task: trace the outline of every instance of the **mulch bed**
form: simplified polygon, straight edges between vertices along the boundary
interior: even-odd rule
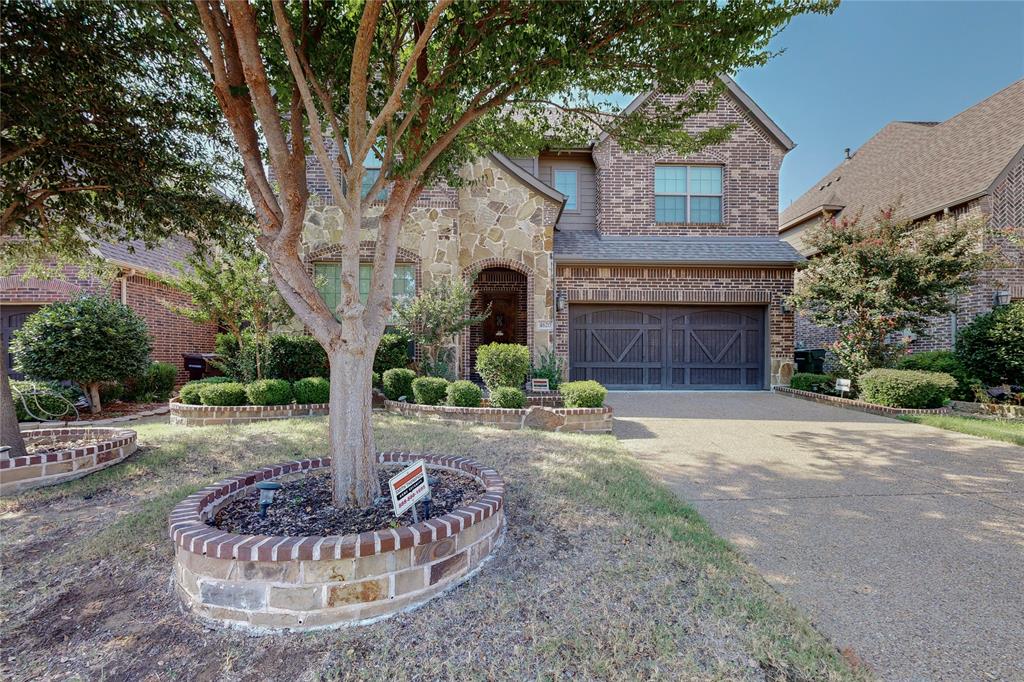
[[[277,493],[265,519],[259,517],[258,490],[229,502],[208,524],[221,530],[234,533],[257,535],[305,536],[345,535],[413,525],[411,510],[398,519],[394,516],[390,496],[385,494],[370,508],[336,508],[332,506],[331,479],[329,473],[316,473],[292,480],[280,480],[283,486]],[[447,471],[428,470],[429,474],[438,480],[431,487],[431,517],[441,516],[461,506],[471,504],[484,494],[485,490],[476,480]],[[381,467],[378,474],[382,492],[387,492],[387,482],[399,469]],[[423,506],[422,501],[418,505],[422,522]]]
[[[32,437],[26,433],[26,441],[25,445],[27,453],[31,455],[44,454],[83,447],[107,440],[107,438],[87,438],[67,439],[63,440],[59,439],[55,440],[49,437],[43,437],[34,442],[27,440]]]
[[[139,403],[120,401],[115,401],[104,405],[99,413],[91,414],[88,407],[80,408],[77,421],[95,421],[127,416],[132,416],[138,413],[154,410],[161,407],[166,407],[167,402]],[[61,421],[76,421],[74,413],[60,418]]]

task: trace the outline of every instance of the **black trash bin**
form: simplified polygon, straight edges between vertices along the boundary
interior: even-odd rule
[[[211,376],[218,376],[223,374],[209,362],[219,357],[214,353],[183,353],[184,367],[188,372],[190,381],[202,379]]]

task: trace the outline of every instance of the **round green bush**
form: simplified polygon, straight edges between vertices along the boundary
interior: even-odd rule
[[[957,387],[952,395],[952,399],[963,400],[974,400],[974,387],[979,384],[978,380],[971,376],[952,351],[937,350],[913,353],[902,358],[896,365],[896,369],[918,370],[934,372],[942,372],[953,376],[957,383]]]
[[[859,379],[861,399],[871,403],[890,407],[919,409],[940,407],[948,400],[957,386],[955,379],[947,373],[891,369],[875,369],[862,374]]]
[[[447,388],[447,395],[446,404],[450,406],[465,407],[480,407],[483,397],[481,388],[472,382],[467,380],[458,380],[449,384]]]
[[[300,379],[292,384],[292,390],[296,403],[301,404],[320,404],[329,402],[330,392],[330,384],[328,380],[321,377],[309,377]]]
[[[501,386],[491,391],[489,401],[491,407],[510,409],[523,409],[526,404],[526,395],[521,389],[508,386]]]
[[[290,404],[293,399],[292,388],[288,381],[281,379],[265,379],[256,381],[246,385],[245,391],[249,404],[256,405],[279,405]]]
[[[72,387],[63,386],[57,382],[39,381],[24,381],[12,380],[10,382],[16,415],[19,422],[40,420],[47,421],[67,416],[74,417],[75,411],[72,406],[81,396],[80,391]]]
[[[531,368],[530,350],[525,346],[514,344],[491,343],[479,347],[476,352],[476,368],[488,389],[492,391],[503,386],[518,388],[522,387]]]
[[[262,376],[269,378],[292,381],[311,376],[329,377],[329,365],[326,352],[314,337],[302,334],[274,334],[269,338]]]
[[[245,385],[235,382],[226,382],[224,383],[209,383],[200,387],[199,396],[202,404],[210,406],[230,406],[245,405],[247,399]]]
[[[1024,385],[1024,301],[1017,301],[998,307],[989,313],[976,318],[959,332],[956,342],[955,353],[969,375],[976,377],[987,385]]]
[[[445,400],[449,382],[445,379],[437,377],[418,377],[412,383],[412,387],[413,395],[417,404],[430,405],[441,405]]]
[[[792,375],[789,387],[798,390],[817,392],[822,392],[821,388],[826,388],[834,384],[834,380],[829,375],[812,373],[796,373]]]
[[[413,397],[412,384],[417,375],[412,370],[403,368],[393,368],[384,372],[382,382],[383,391],[386,397],[391,400],[398,400],[403,397],[408,401]]]
[[[82,387],[93,403],[93,411],[101,408],[99,389],[104,382],[119,382],[142,373],[150,362],[151,342],[145,321],[128,307],[106,297],[86,295],[70,301],[49,304],[28,317],[21,328],[14,335],[10,345],[16,369],[31,379],[62,381],[69,380]]]
[[[183,385],[179,391],[179,398],[182,403],[196,405],[201,404],[201,400],[199,392],[202,387],[209,384],[233,382],[230,377],[217,376],[215,377],[208,377],[203,379],[190,381]]]
[[[568,408],[602,408],[608,390],[597,381],[587,380],[585,381],[575,381],[562,384],[559,388],[559,392],[562,397],[564,406]]]

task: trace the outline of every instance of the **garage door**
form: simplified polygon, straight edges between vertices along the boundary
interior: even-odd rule
[[[569,311],[569,344],[570,376],[573,380],[594,379],[612,389],[762,389],[765,385],[764,359],[765,355],[764,307],[634,306],[608,305],[571,305]]]

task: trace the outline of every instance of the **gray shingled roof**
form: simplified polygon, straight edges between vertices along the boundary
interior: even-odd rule
[[[172,277],[178,276],[179,272],[175,264],[184,262],[194,251],[192,243],[184,237],[171,237],[152,248],[147,248],[141,240],[118,242],[97,242],[95,246],[102,257],[118,264]]]
[[[775,238],[672,238],[662,237],[634,238],[602,237],[594,230],[563,230],[555,233],[554,256],[557,261],[564,262],[678,263],[683,264],[765,264],[791,265],[804,261],[803,257],[788,243]]]
[[[856,151],[852,158],[841,163],[781,213],[780,228],[784,231],[814,216],[823,205],[851,215],[860,212],[869,217],[901,200],[900,213],[913,220],[968,201],[985,193],[1024,146],[1024,80],[1020,80],[951,118],[940,123],[896,121],[886,126]]]

